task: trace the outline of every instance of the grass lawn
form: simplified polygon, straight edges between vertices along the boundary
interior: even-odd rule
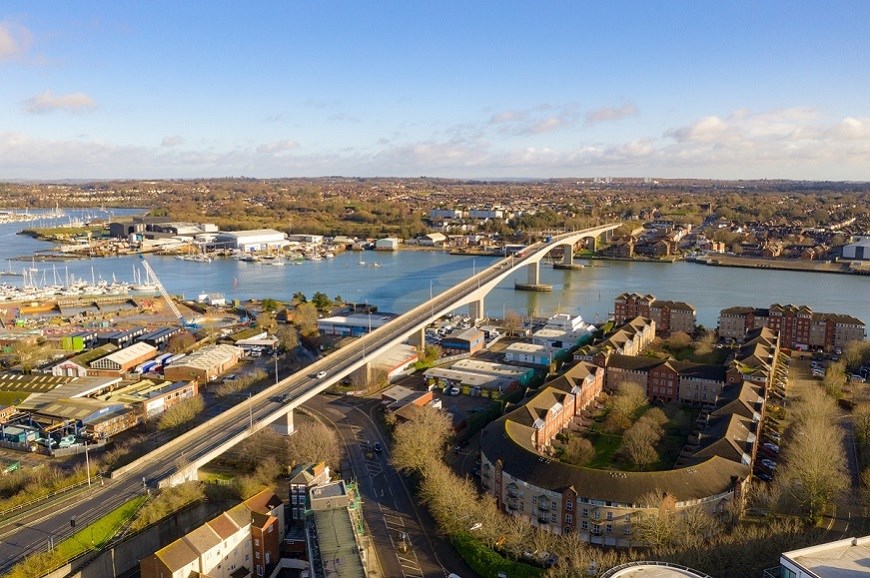
[[[67,539],[54,547],[64,559],[69,560],[89,550],[98,548],[110,541],[127,521],[129,521],[146,499],[146,496],[139,496],[115,509],[93,523],[83,528]]]
[[[12,391],[0,391],[0,405],[15,405],[18,403],[22,402],[32,394],[30,392]]]
[[[588,465],[588,467],[599,469],[607,469],[615,467],[614,455],[619,448],[622,442],[622,436],[620,435],[603,433],[595,431],[590,433],[586,436],[593,445],[595,451],[595,455]]]

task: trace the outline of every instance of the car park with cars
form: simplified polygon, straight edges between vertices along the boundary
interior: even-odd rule
[[[770,459],[766,458],[761,460],[761,464],[765,467],[771,470],[775,470],[777,465],[775,461],[774,461]]]

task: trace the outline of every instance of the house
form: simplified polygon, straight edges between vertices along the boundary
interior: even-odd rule
[[[283,502],[268,488],[257,494],[140,561],[140,573],[143,578],[188,578],[193,575],[215,578],[244,578],[254,576],[269,576],[280,560],[280,543],[283,536]]]
[[[418,244],[421,246],[427,246],[431,247],[442,246],[446,243],[447,237],[443,234],[439,232],[424,235],[418,239]]]
[[[384,238],[382,239],[378,239],[375,243],[375,250],[380,251],[393,251],[397,250],[400,242],[398,238]]]
[[[482,349],[485,343],[485,337],[483,332],[475,327],[472,327],[467,329],[458,331],[454,331],[443,337],[441,345],[445,350],[456,350],[461,352],[474,353]]]

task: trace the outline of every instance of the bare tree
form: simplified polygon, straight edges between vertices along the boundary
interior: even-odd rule
[[[291,464],[311,464],[324,462],[336,469],[340,464],[342,453],[342,449],[337,432],[319,421],[315,421],[308,424],[298,427],[294,434],[287,438],[288,456]]]
[[[523,318],[519,313],[513,310],[509,310],[505,312],[502,326],[506,334],[513,336],[517,335],[523,329]]]
[[[849,478],[846,467],[846,456],[843,444],[843,430],[832,421],[807,421],[799,424],[790,442],[783,449],[783,456],[785,463],[778,478],[785,494],[796,502],[809,519],[815,520],[849,485]]]
[[[190,333],[185,331],[169,338],[167,345],[168,351],[172,353],[181,353],[193,346],[196,341],[195,337]]]
[[[193,420],[204,408],[204,401],[202,396],[198,395],[177,403],[168,409],[162,414],[157,423],[158,430],[166,430],[178,428]]]
[[[284,324],[279,324],[274,331],[275,335],[279,342],[280,347],[285,351],[290,351],[296,348],[299,344],[299,338],[297,330],[292,326]]]
[[[870,445],[870,403],[865,402],[858,405],[854,410],[852,415],[852,419],[856,440],[861,446]]]
[[[588,464],[593,458],[595,454],[595,450],[593,444],[587,439],[572,435],[565,446],[564,462],[573,464],[583,466]]]
[[[303,337],[312,337],[317,336],[319,332],[317,324],[318,314],[316,306],[312,303],[305,302],[297,305],[293,312],[293,323]]]
[[[391,460],[394,466],[405,473],[420,472],[430,463],[441,459],[447,440],[452,432],[451,423],[449,417],[439,410],[426,406],[421,409],[413,420],[398,425],[394,432],[394,443]]]

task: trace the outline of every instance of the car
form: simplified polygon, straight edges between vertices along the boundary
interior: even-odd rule
[[[460,395],[461,389],[455,386],[444,390],[446,394],[452,396],[456,396]]]
[[[318,379],[320,379],[324,378],[327,374],[327,372],[325,371],[321,371],[317,373],[315,377]]]
[[[763,445],[764,448],[774,453],[778,453],[779,451],[779,447],[777,444],[770,442],[765,442]]]
[[[379,442],[375,442],[372,447],[372,448],[374,452],[381,453],[383,449],[382,444]]]
[[[761,460],[761,464],[765,467],[771,470],[775,470],[777,465],[776,462],[770,459],[765,458]]]
[[[764,472],[760,472],[756,474],[757,478],[763,481],[768,482],[772,481],[772,476],[769,474]]]

